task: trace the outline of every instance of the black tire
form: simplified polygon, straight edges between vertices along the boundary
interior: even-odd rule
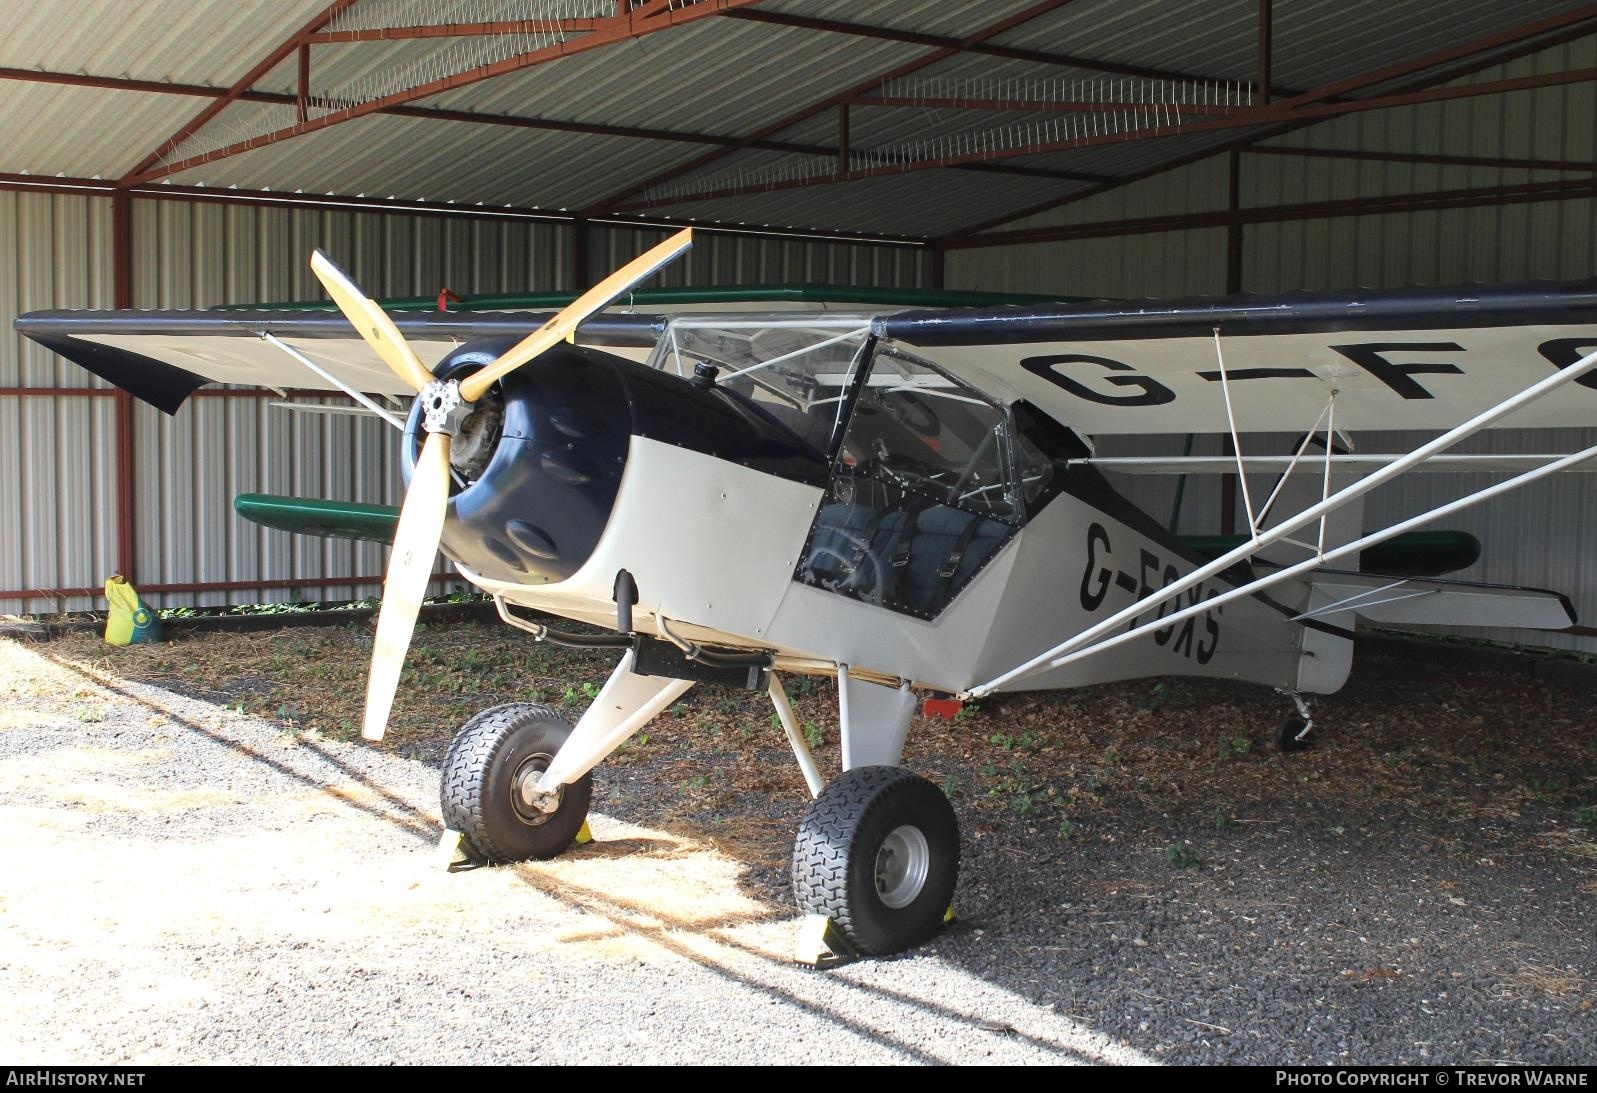
[[[525,805],[517,791],[518,782],[541,773],[572,731],[572,724],[547,706],[516,702],[484,710],[466,722],[453,741],[442,770],[441,809],[445,827],[461,832],[468,856],[480,863],[503,863],[555,857],[570,845],[587,818],[592,792],[591,773],[563,788],[557,810],[547,814]]]
[[[795,843],[792,872],[795,900],[803,913],[826,915],[856,950],[868,955],[885,955],[911,948],[933,937],[943,923],[957,883],[960,851],[957,819],[946,795],[928,781],[901,767],[872,766],[852,769],[830,783],[806,808]],[[923,856],[923,879],[895,877],[895,862]]]
[[[1278,725],[1274,738],[1275,747],[1278,753],[1285,754],[1304,750],[1310,747],[1310,740],[1306,738],[1299,740],[1297,735],[1301,734],[1308,723],[1301,718],[1293,716],[1285,719]]]

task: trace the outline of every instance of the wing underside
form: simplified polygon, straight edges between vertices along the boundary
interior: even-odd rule
[[[1337,427],[1351,431],[1448,429],[1468,420],[1597,349],[1597,280],[1577,283],[1187,300],[906,313],[877,320],[874,333],[911,349],[997,397],[1022,398],[1083,434],[1165,434],[1308,430],[1334,399]],[[1553,397],[1528,405],[1500,423],[1506,427],[1577,427],[1597,423],[1597,376],[1588,374]]]
[[[18,332],[170,414],[195,390],[209,383],[241,384],[276,389],[341,390],[408,396],[413,393],[375,356],[340,314],[270,311],[248,312],[151,311],[57,311],[32,313],[15,320]],[[429,368],[454,347],[472,340],[499,338],[517,340],[539,327],[548,315],[508,313],[433,313],[396,315],[395,322]],[[578,330],[578,343],[641,351],[653,347],[661,321],[652,315],[599,316]],[[267,339],[268,334],[309,357],[333,379],[318,375]]]

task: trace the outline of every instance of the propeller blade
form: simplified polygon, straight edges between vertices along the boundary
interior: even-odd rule
[[[402,668],[438,548],[446,515],[450,480],[450,437],[444,433],[429,433],[421,449],[402,508],[387,571],[369,675],[362,736],[375,742],[383,737]]]
[[[373,300],[331,259],[318,249],[314,251],[310,262],[311,268],[342,312],[351,322],[363,338],[396,375],[420,392],[434,377],[428,368],[422,363],[386,312]]]
[[[687,228],[670,237],[611,274],[568,305],[538,329],[491,364],[461,381],[461,396],[468,402],[475,402],[498,380],[566,338],[590,315],[606,306],[634,286],[673,260],[692,246],[692,228]]]

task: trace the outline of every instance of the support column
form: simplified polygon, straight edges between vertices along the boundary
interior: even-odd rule
[[[116,564],[118,571],[131,581],[135,580],[134,425],[132,395],[118,388],[114,396],[116,464],[115,503],[117,533]],[[111,274],[113,306],[118,309],[130,309],[134,306],[131,193],[124,189],[116,189],[111,196],[112,212],[111,238],[112,256]]]

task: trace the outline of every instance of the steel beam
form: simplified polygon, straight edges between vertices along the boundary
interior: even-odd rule
[[[887,41],[892,41],[1027,62],[1144,79],[1184,81],[1214,81],[1213,77],[1165,68],[995,44],[987,41],[966,43],[958,38],[762,9],[752,8],[727,13],[727,17],[768,24]],[[1276,89],[1282,96],[1296,93],[1287,89]]]
[[[1408,194],[1361,197],[1331,201],[1247,207],[1173,216],[1124,219],[1000,233],[988,233],[959,240],[944,240],[941,245],[949,250],[1030,243],[1059,242],[1130,235],[1221,228],[1251,224],[1476,207],[1480,206],[1597,198],[1597,177],[1567,180]]]
[[[1238,150],[1244,154],[1289,157],[1322,158],[1356,161],[1409,163],[1430,165],[1571,172],[1597,172],[1597,161],[1563,160],[1455,155],[1409,152],[1394,152],[1322,147],[1302,147],[1251,145]]]
[[[654,0],[627,15],[596,20],[595,31],[396,92],[293,125],[230,144],[225,147],[155,167],[160,152],[148,157],[119,181],[119,186],[143,185],[203,165],[422,99],[621,41],[630,40],[697,21],[759,0],[703,0],[688,7],[672,8]],[[192,124],[164,144],[161,149],[172,148],[199,128]],[[231,98],[212,103],[204,120],[210,120]],[[252,72],[251,83],[265,72]],[[297,46],[297,40],[285,46],[291,50]]]
[[[1075,0],[1043,0],[1007,18],[986,26],[972,35],[932,51],[787,115],[745,137],[734,147],[707,153],[608,195],[585,211],[591,215],[602,215],[627,199],[652,187],[693,172],[723,158],[739,148],[746,148],[880,86],[883,82],[909,75],[1034,19],[1071,3]]]
[[[166,149],[175,147],[183,140],[191,136],[252,87],[254,83],[297,49],[304,35],[319,29],[353,4],[357,0],[335,0],[298,29],[295,33],[272,49],[254,66],[242,76],[222,95],[204,108],[143,159],[118,182],[124,185],[129,184],[154,166]]]
[[[743,195],[797,189],[852,180],[956,167],[998,159],[1050,154],[1079,148],[1158,139],[1174,135],[1266,126],[1309,117],[1320,119],[1373,110],[1597,80],[1597,68],[1592,68],[1388,95],[1375,98],[1309,105],[1290,110],[1284,106],[1239,108],[1229,116],[1179,124],[1163,125],[998,148],[852,170],[844,179],[823,175],[669,195],[615,206],[613,212],[639,211]]]
[[[1123,177],[1119,181],[1058,197],[967,226],[957,233],[958,238],[969,237],[1006,223],[1062,208],[1135,182],[1184,167],[1237,147],[1246,148],[1315,123],[1318,117],[1284,124],[1268,132],[1243,137],[1225,146],[1198,151]],[[1459,79],[1492,66],[1507,63],[1520,57],[1588,36],[1597,31],[1597,22],[1589,19],[1572,23],[1557,32],[1517,36],[1512,44],[1485,47],[1485,51],[1464,62],[1407,83],[1396,89],[1403,92],[1431,87]]]

